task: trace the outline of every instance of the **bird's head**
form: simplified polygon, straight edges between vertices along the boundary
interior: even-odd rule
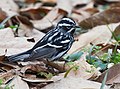
[[[79,26],[77,26],[74,20],[70,18],[63,18],[62,20],[58,22],[57,27],[61,28],[66,32],[73,34],[74,33],[76,28],[79,28]]]

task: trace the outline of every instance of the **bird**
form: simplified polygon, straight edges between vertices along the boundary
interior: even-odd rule
[[[66,17],[64,18],[62,18],[57,24],[54,28],[47,32],[45,36],[41,39],[30,49],[24,52],[18,54],[7,56],[7,59],[11,62],[26,61],[31,60],[35,60],[44,58],[50,61],[60,61],[58,60],[62,57],[68,52],[72,45],[75,40],[74,39],[74,33],[76,28],[79,28],[79,26],[77,26],[75,21],[73,19]]]

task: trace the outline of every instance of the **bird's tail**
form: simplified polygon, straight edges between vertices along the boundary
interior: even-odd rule
[[[29,58],[29,54],[30,55],[28,51],[26,52],[24,52],[19,54],[8,56],[7,55],[7,59],[11,62],[24,61],[24,59],[25,59]]]

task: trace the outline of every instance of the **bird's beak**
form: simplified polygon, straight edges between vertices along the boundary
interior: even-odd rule
[[[70,32],[75,31],[76,28],[80,28],[80,26],[74,26],[71,30],[67,31]]]

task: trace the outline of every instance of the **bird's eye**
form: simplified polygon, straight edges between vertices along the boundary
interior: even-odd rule
[[[70,29],[72,28],[72,26],[68,26],[65,28]]]

